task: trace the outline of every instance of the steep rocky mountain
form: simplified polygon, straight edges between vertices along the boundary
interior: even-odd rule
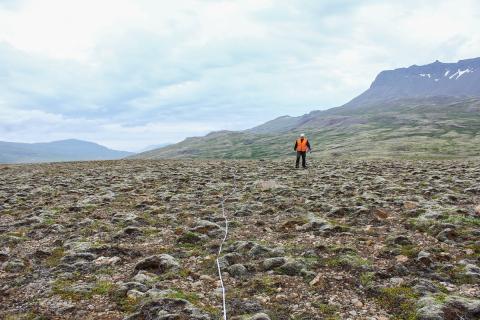
[[[275,158],[289,155],[293,150],[292,142],[300,132],[305,132],[313,143],[315,154],[319,156],[370,157],[472,157],[480,156],[480,58],[450,63],[435,62],[424,66],[413,66],[380,73],[367,91],[343,106],[321,111],[313,111],[299,117],[284,116],[248,130],[237,132],[215,132],[203,137],[189,138],[177,144],[135,155],[131,158],[150,159],[179,157],[214,158]]]
[[[348,103],[347,106],[358,106],[377,103],[394,99],[413,98],[419,98],[437,96],[480,97],[480,58],[461,60],[456,63],[444,63],[437,61],[431,64],[420,66],[414,65],[407,68],[401,68],[393,70],[383,71],[378,75],[369,89]]]
[[[45,143],[19,143],[0,141],[0,163],[28,163],[43,162],[64,161],[97,160],[119,159],[134,154],[129,152],[113,150],[95,143],[73,139],[64,140]]]

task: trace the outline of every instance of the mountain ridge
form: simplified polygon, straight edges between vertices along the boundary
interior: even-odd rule
[[[422,66],[414,65],[407,68],[399,68],[392,70],[385,70],[380,72],[367,90],[347,103],[346,106],[354,106],[377,103],[383,101],[392,99],[405,98],[444,96],[455,96],[460,98],[480,96],[480,58],[467,59],[460,60],[456,63],[445,63],[438,61]]]
[[[76,139],[66,139],[49,142],[28,143],[0,141],[0,163],[33,163],[46,162],[69,161],[98,160],[109,160],[120,159],[132,155],[132,152],[113,150],[99,144],[92,142]]]
[[[443,63],[438,61],[422,66],[413,66],[380,72],[367,90],[344,105],[326,110],[315,110],[297,117],[281,116],[255,127],[238,132],[219,131],[200,137],[188,138],[177,144],[132,156],[131,158],[148,159],[185,157],[200,158],[273,158],[286,156],[294,149],[290,145],[299,133],[304,132],[315,140],[322,142],[316,144],[321,150],[317,155],[328,156],[396,156],[402,148],[402,155],[429,157],[453,157],[457,151],[459,157],[480,155],[480,150],[474,145],[480,142],[479,132],[480,128],[480,58],[460,60],[456,63]],[[396,130],[403,134],[402,138],[393,139]],[[424,139],[427,133],[431,135],[431,142]],[[377,136],[385,137],[383,141],[378,141]],[[444,78],[436,82],[437,76]],[[467,127],[464,131],[457,128]],[[426,148],[421,146],[427,142]]]

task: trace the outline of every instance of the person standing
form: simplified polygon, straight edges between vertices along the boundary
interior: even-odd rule
[[[294,149],[297,153],[296,158],[296,168],[299,168],[300,156],[302,159],[302,166],[305,170],[306,166],[306,153],[307,151],[311,151],[311,147],[308,140],[307,139],[303,133],[302,133],[295,143]]]

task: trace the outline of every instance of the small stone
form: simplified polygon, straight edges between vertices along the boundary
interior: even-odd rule
[[[407,237],[403,235],[399,235],[389,240],[394,244],[401,245],[408,245],[412,244],[411,240]]]
[[[390,278],[390,282],[395,285],[401,285],[405,283],[405,279],[400,277],[392,277],[394,278]]]
[[[4,263],[3,268],[5,271],[13,273],[17,273],[23,271],[26,267],[25,263],[21,260],[12,260],[14,261],[9,261]]]
[[[149,289],[146,293],[147,296],[152,299],[157,299],[165,297],[174,293],[175,292],[169,289],[163,290],[162,290],[155,288]]]
[[[301,231],[322,231],[328,229],[332,227],[326,220],[318,218],[314,217],[316,218],[310,218],[308,222],[306,224],[299,226],[296,227],[296,230]]]
[[[358,299],[354,298],[352,301],[353,305],[358,308],[359,308],[363,307],[363,303]]]
[[[136,313],[124,319],[134,320],[139,319],[178,319],[201,320],[207,320],[212,318],[209,315],[205,313],[186,300],[182,299],[166,298],[159,298],[143,303]]]
[[[272,250],[262,245],[256,244],[254,244],[254,245],[249,252],[250,255],[254,257],[267,255],[271,254],[271,252]]]
[[[212,276],[206,275],[200,275],[200,280],[212,282],[216,280],[211,277]]]
[[[402,255],[399,255],[395,257],[396,261],[400,263],[404,263],[408,261],[410,259],[406,256]]]
[[[129,282],[122,284],[129,290],[136,290],[142,292],[146,292],[149,288],[150,287],[142,283],[138,282],[131,281],[133,282]]]
[[[138,291],[134,289],[127,291],[127,297],[131,299],[137,299],[142,297],[146,294],[145,293]]]
[[[313,286],[320,282],[321,278],[321,273],[320,273],[316,275],[315,278],[310,281],[309,285],[312,286]]]
[[[179,265],[175,258],[167,254],[161,254],[147,257],[140,261],[135,265],[135,270],[144,270],[158,274],[162,274],[169,271],[179,270]]]
[[[233,252],[234,253],[228,253],[223,256],[219,258],[219,262],[220,266],[222,269],[234,264],[238,263],[241,259],[241,255],[237,253]]]
[[[229,271],[230,275],[237,278],[242,277],[248,274],[248,270],[247,269],[244,265],[240,264],[234,264],[228,268],[228,273]]]
[[[218,230],[222,228],[217,224],[206,220],[200,220],[195,223],[194,227],[190,229],[190,231],[205,234],[207,234],[213,230]]]
[[[9,257],[8,253],[4,252],[0,252],[0,262],[2,262],[7,261]]]
[[[258,313],[249,318],[249,320],[270,320],[270,318],[267,314],[263,313]]]
[[[431,257],[430,259],[431,254],[425,251],[420,251],[417,256],[416,260],[419,262],[423,263],[425,265],[430,265],[432,262]]]
[[[275,299],[278,301],[286,300],[287,298],[287,296],[283,294],[279,294],[275,296]]]
[[[452,240],[456,239],[458,235],[457,234],[454,229],[450,228],[445,228],[445,229],[439,232],[436,237],[439,240],[444,242],[448,240]]]
[[[480,215],[480,205],[478,205],[474,208],[476,209],[474,210],[477,215]]]
[[[140,270],[133,278],[133,280],[139,283],[145,284],[153,281],[153,280],[155,276],[154,274],[151,274],[143,270]]]
[[[303,269],[304,269],[304,265],[301,263],[296,261],[286,262],[285,264],[278,268],[278,271],[283,274],[291,276],[295,276],[300,275]]]
[[[412,288],[420,295],[423,296],[425,296],[432,293],[436,293],[438,290],[435,284],[432,282],[428,280],[424,279],[420,279],[416,285]]]
[[[389,217],[389,213],[385,210],[383,209],[378,208],[374,209],[373,213],[377,218],[382,219],[387,219]]]
[[[276,257],[274,258],[269,258],[264,260],[262,265],[264,270],[271,270],[273,269],[281,266],[287,262],[287,259],[283,257]]]
[[[142,234],[142,230],[139,228],[135,226],[127,226],[121,231],[121,235],[122,234],[130,236],[138,236]]]
[[[405,201],[403,205],[405,209],[410,210],[417,208],[418,204],[414,202],[410,201]]]
[[[466,263],[464,269],[465,267],[465,275],[475,278],[480,279],[480,268],[473,264],[469,263]]]
[[[106,257],[102,256],[94,260],[94,264],[99,266],[110,265],[114,265],[121,260],[120,259],[119,257]]]

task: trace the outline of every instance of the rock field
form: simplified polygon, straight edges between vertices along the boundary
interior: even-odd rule
[[[398,160],[312,161],[308,170],[294,170],[291,158],[287,161],[145,161],[139,160],[61,163],[30,165],[0,165],[0,319],[222,319],[222,298],[216,263],[216,255],[225,231],[220,203],[223,197],[236,189],[224,202],[229,221],[229,234],[219,261],[226,287],[228,319],[384,319],[480,319],[480,161],[402,161]]]

